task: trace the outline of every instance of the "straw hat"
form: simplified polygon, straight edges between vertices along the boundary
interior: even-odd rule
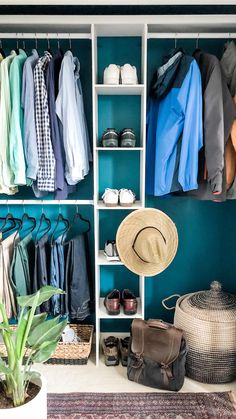
[[[116,238],[116,245],[121,260],[127,268],[138,275],[149,276],[153,276],[163,271],[172,261],[176,253],[178,245],[178,236],[176,227],[172,220],[164,213],[159,210],[151,208],[147,208],[134,211],[125,218],[120,225],[117,231]]]

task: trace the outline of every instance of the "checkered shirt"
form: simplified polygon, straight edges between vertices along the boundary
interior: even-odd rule
[[[52,58],[52,56],[47,50],[43,57],[39,58],[34,69],[34,78],[35,100],[35,115],[36,133],[39,167],[37,177],[37,184],[38,190],[51,192],[55,190],[55,158],[52,146],[51,137],[50,122],[48,102],[48,98],[45,80],[45,72],[49,62]]]

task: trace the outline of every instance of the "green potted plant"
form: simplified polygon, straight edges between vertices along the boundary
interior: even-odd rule
[[[38,362],[44,362],[49,359],[55,350],[62,333],[67,323],[67,319],[61,321],[60,316],[47,320],[47,313],[35,314],[37,307],[54,295],[65,293],[60,289],[49,286],[44,286],[35,294],[17,297],[18,305],[20,309],[16,328],[12,328],[8,321],[4,305],[0,302],[0,335],[2,338],[6,354],[6,359],[2,357],[0,352],[0,402],[2,400],[0,404],[0,419],[47,419],[47,401],[46,386],[43,377],[38,373],[32,370],[33,363]],[[4,405],[2,395],[11,400],[12,407]],[[29,390],[36,387],[36,394],[29,402]]]

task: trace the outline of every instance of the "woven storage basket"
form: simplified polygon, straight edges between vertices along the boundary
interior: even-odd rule
[[[216,384],[230,382],[236,378],[236,296],[222,291],[220,282],[214,281],[211,285],[211,289],[207,291],[202,291],[182,296],[177,300],[174,321],[175,326],[184,330],[189,349],[186,362],[186,375],[195,380],[206,383],[212,383]]]
[[[92,325],[88,325],[70,324],[70,327],[73,329],[77,336],[81,338],[80,342],[71,343],[59,342],[55,351],[50,359],[45,363],[56,364],[69,364],[73,365],[75,364],[79,365],[83,364],[87,364],[88,360],[91,350],[93,334],[93,329],[94,329]],[[0,343],[0,356],[4,358],[7,354],[3,343]],[[15,330],[15,325],[11,327]],[[26,357],[27,359],[27,352]]]

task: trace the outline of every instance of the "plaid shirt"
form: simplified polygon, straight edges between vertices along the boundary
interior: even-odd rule
[[[45,80],[45,73],[49,62],[52,58],[52,56],[47,50],[43,57],[39,58],[34,69],[34,78],[35,100],[35,113],[36,135],[39,165],[37,177],[37,186],[40,191],[46,191],[51,192],[55,190],[55,157],[53,151],[51,139],[50,121],[47,92]]]

